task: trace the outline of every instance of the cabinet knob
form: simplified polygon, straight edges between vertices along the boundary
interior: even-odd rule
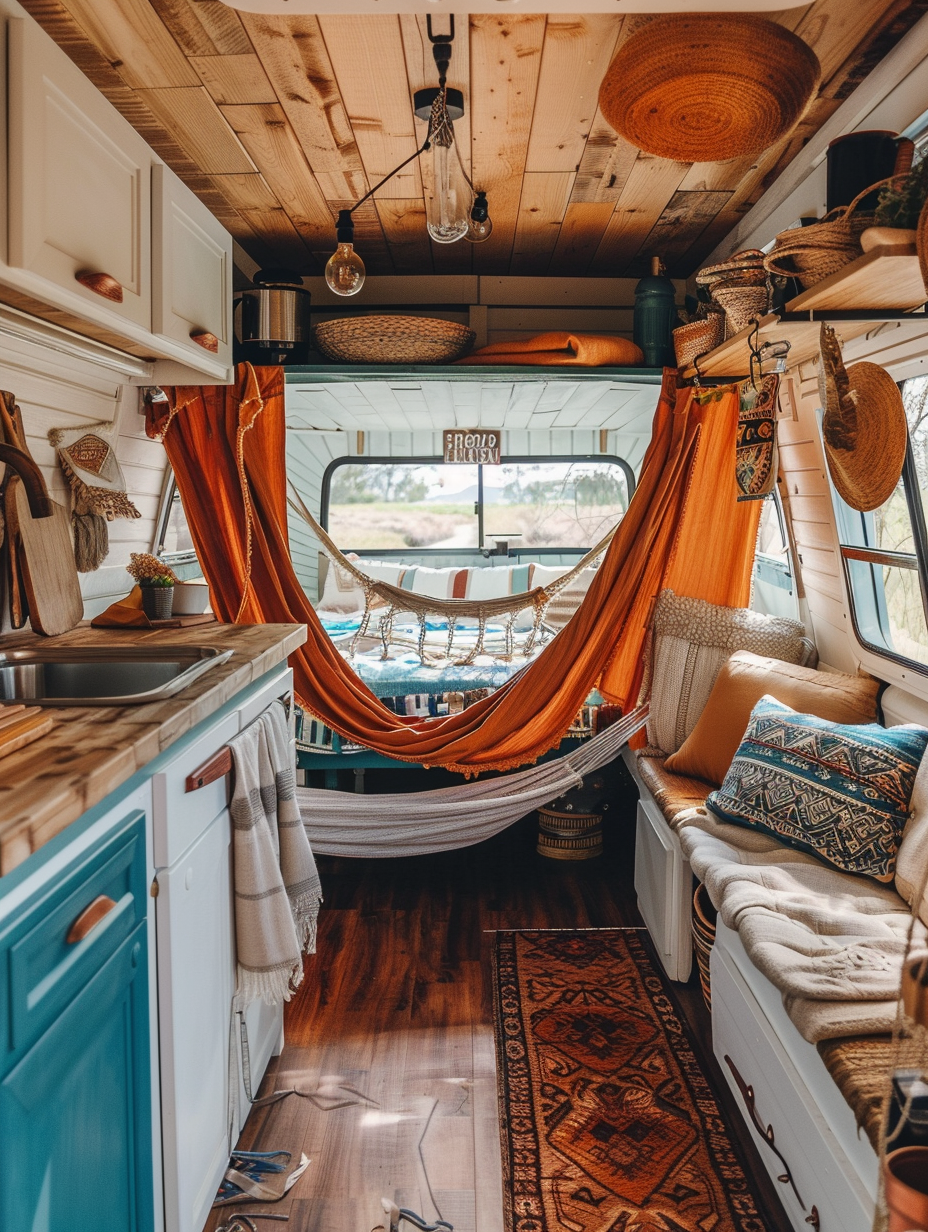
[[[80,284],[101,296],[117,303],[123,303],[123,288],[119,281],[109,274],[87,270],[83,270],[76,273],[75,278]]]
[[[115,900],[105,895],[101,895],[91,902],[78,916],[73,922],[66,937],[67,944],[75,944],[83,940],[100,922],[107,915],[117,906]]]
[[[210,332],[206,331],[195,331],[190,334],[191,339],[204,349],[214,353],[218,353],[219,345],[219,340],[217,336]]]

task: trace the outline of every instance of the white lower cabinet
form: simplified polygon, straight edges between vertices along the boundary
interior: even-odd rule
[[[684,982],[689,978],[692,961],[692,905],[693,879],[690,867],[683,854],[678,837],[669,827],[658,806],[643,788],[637,807],[634,881],[639,909],[668,976],[674,980]]]
[[[203,731],[199,729],[157,765],[153,778],[154,848],[157,857],[171,861],[157,870],[156,925],[165,1216],[165,1232],[201,1232],[226,1165],[249,1109],[243,1076],[249,1063],[254,1094],[271,1057],[282,1045],[282,1006],[251,1005],[246,1013],[247,1059],[234,1000],[236,979],[231,816],[228,807],[228,780],[222,780],[198,791],[184,791],[185,778],[277,698],[290,695],[291,675],[285,666],[244,693]]]
[[[737,936],[721,926],[711,956],[713,1049],[795,1232],[808,1232],[809,1227],[825,1232],[871,1232],[877,1160],[865,1139],[854,1138],[847,1152],[836,1129],[844,1130],[843,1121],[851,1121],[849,1140],[853,1131],[853,1115],[848,1107],[834,1108],[837,1090],[814,1046],[798,1037],[792,1024],[771,1023],[736,963]],[[781,1033],[804,1050],[801,1068],[793,1061],[781,1038]],[[754,969],[751,980],[765,979]]]

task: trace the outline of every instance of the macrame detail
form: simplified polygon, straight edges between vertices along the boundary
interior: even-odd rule
[[[545,586],[512,595],[478,599],[456,599],[422,595],[368,575],[358,564],[342,553],[308,509],[292,484],[288,505],[310,526],[333,565],[353,577],[364,592],[365,606],[358,630],[350,642],[349,656],[354,656],[363,638],[375,635],[381,642],[381,659],[390,658],[390,646],[410,644],[395,630],[397,612],[411,612],[418,625],[418,635],[413,645],[422,662],[446,665],[453,654],[453,646],[458,619],[477,620],[476,636],[464,655],[452,660],[454,666],[470,666],[479,655],[490,654],[499,661],[509,661],[518,653],[527,657],[552,636],[544,623],[548,606],[555,595],[564,590],[608,548],[617,528],[610,530],[607,535],[567,572]],[[449,623],[444,657],[439,659],[429,655],[426,643],[429,615],[443,617]],[[490,620],[503,623],[503,649],[499,652],[487,650],[487,633]],[[518,612],[532,609],[533,619],[521,646],[517,646],[515,623]],[[382,616],[376,614],[385,607]]]
[[[49,442],[57,449],[59,461],[72,489],[72,509],[71,516],[74,539],[75,561],[79,572],[90,572],[100,567],[108,552],[108,536],[107,523],[117,518],[137,519],[142,515],[126,494],[126,482],[116,456],[115,441],[116,429],[114,423],[97,423],[66,429],[52,429],[48,434]]]

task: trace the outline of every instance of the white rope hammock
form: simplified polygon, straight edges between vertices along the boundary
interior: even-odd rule
[[[292,495],[288,499],[289,507],[310,526],[334,566],[345,571],[357,581],[365,595],[365,608],[359,627],[350,644],[349,657],[354,655],[361,640],[368,635],[375,611],[385,608],[376,625],[384,659],[389,658],[389,646],[405,640],[394,632],[396,613],[412,612],[420,626],[416,649],[423,664],[429,662],[426,644],[428,615],[437,615],[447,619],[448,626],[444,654],[439,661],[443,667],[451,660],[457,621],[463,618],[477,621],[477,634],[464,656],[453,661],[455,666],[471,665],[478,655],[489,654],[502,661],[510,661],[517,651],[515,622],[518,614],[527,609],[533,609],[533,623],[517,650],[523,656],[529,656],[544,639],[544,619],[550,601],[571,583],[607,549],[617,529],[613,527],[604,538],[568,571],[548,584],[517,594],[481,599],[451,599],[422,595],[371,577],[341,551],[310,512],[291,481],[289,485]],[[487,648],[487,622],[500,619],[503,623],[503,650],[499,651]]]
[[[297,787],[296,793],[302,819],[314,853],[334,856],[385,858],[436,853],[470,846],[492,837],[533,810],[582,783],[583,777],[612,760],[630,738],[646,724],[649,708],[646,703],[565,756],[511,774],[424,792],[369,795]]]

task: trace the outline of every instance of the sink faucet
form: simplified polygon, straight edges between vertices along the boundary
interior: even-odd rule
[[[0,462],[6,462],[21,478],[27,496],[30,512],[34,520],[53,516],[53,506],[48,494],[46,483],[39,467],[31,457],[19,448],[0,442]]]

